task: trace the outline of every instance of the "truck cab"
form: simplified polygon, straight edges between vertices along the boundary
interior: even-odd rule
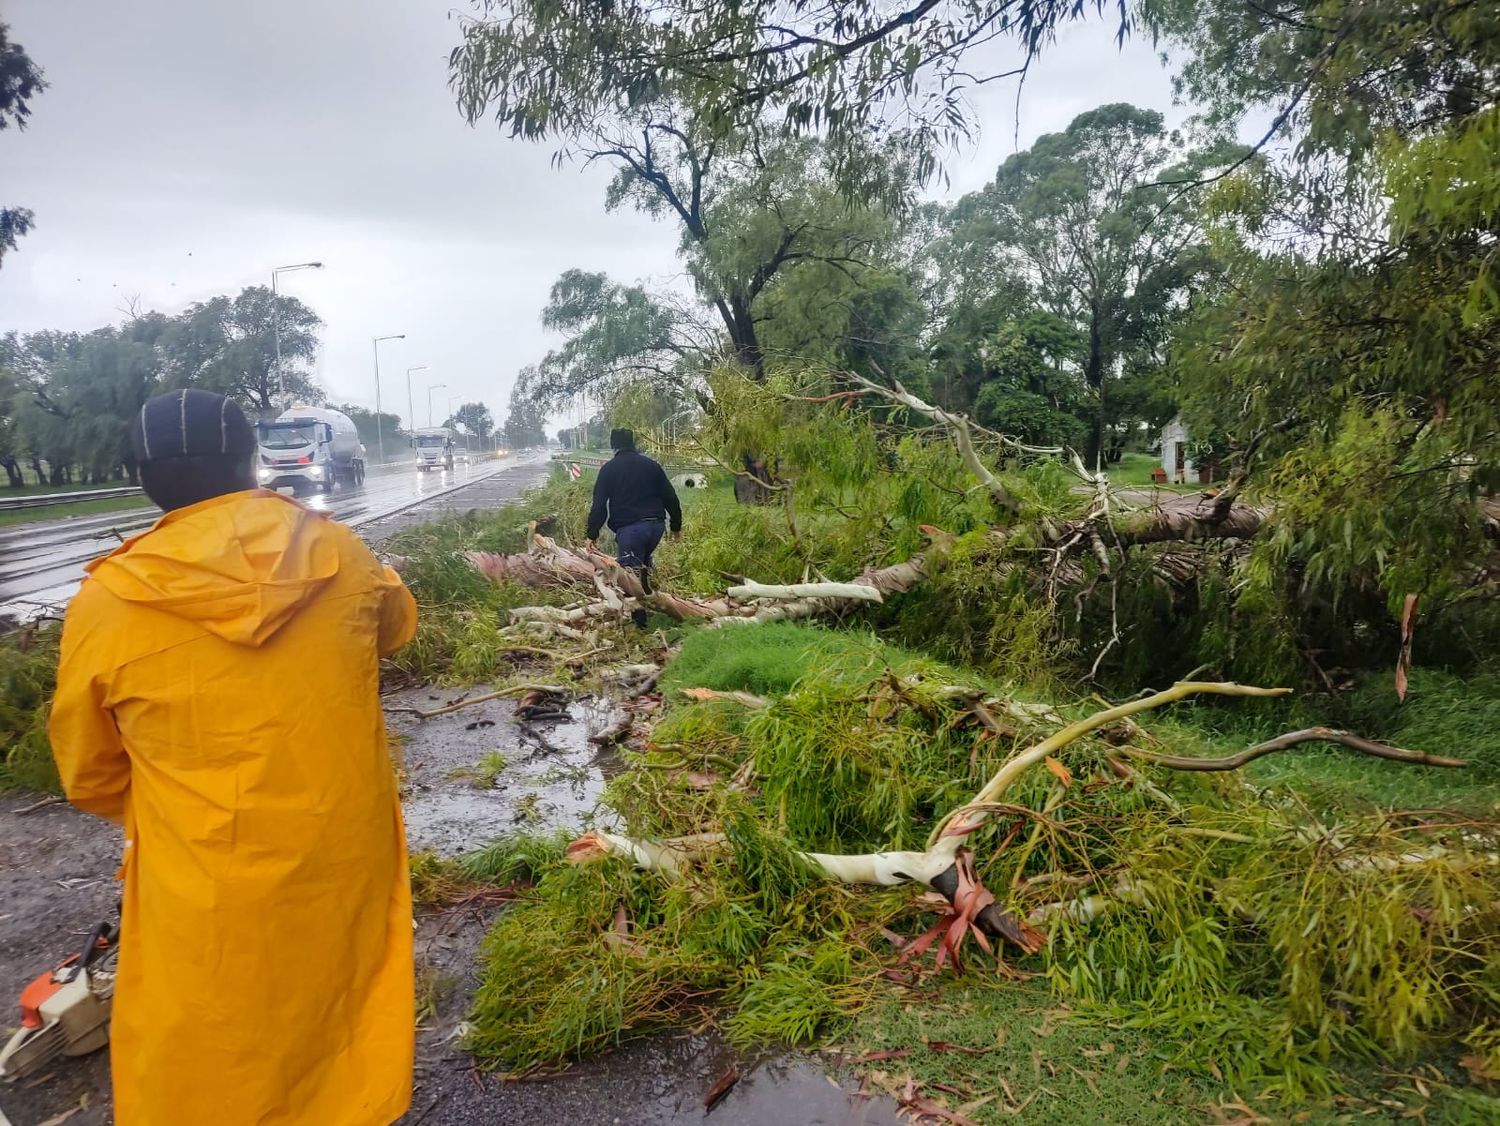
[[[426,472],[430,470],[450,471],[454,468],[455,458],[455,447],[454,432],[448,428],[427,428],[417,430],[413,436],[412,443],[416,453],[416,464],[419,472]]]
[[[277,489],[290,488],[295,496],[303,492],[326,493],[341,485],[352,487],[362,484],[364,477],[364,450],[353,422],[340,412],[311,408],[292,408],[273,420],[262,420],[256,424],[258,444],[257,478],[262,487]]]

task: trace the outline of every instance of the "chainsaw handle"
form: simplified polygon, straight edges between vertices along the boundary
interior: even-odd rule
[[[65,984],[76,979],[79,973],[86,972],[90,966],[113,946],[117,928],[107,921],[99,923],[91,930],[81,953],[70,968],[66,977],[62,979]]]

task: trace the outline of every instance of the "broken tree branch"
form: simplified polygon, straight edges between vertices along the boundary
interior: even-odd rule
[[[1249,687],[1232,683],[1186,682],[1146,697],[1103,710],[1074,723],[1008,759],[971,801],[949,813],[935,827],[925,850],[846,855],[800,852],[796,855],[820,873],[836,882],[890,886],[910,882],[927,884],[954,905],[964,885],[961,844],[995,813],[1011,810],[997,800],[1021,774],[1084,735],[1137,713],[1200,694],[1265,697],[1285,695],[1290,689]],[[713,847],[724,847],[725,837],[715,834],[693,838],[694,848],[684,848],[681,841],[649,842],[596,831],[578,840],[569,852],[570,860],[588,860],[612,852],[630,857],[637,866],[676,874],[710,839]],[[972,916],[972,923],[985,935],[1003,937],[1027,952],[1034,952],[1046,943],[1044,936],[991,900]]]
[[[750,580],[726,590],[727,597],[745,599],[783,599],[830,598],[881,603],[883,599],[880,591],[873,586],[864,584],[829,582],[768,585]]]
[[[1288,733],[1258,744],[1232,755],[1215,758],[1203,758],[1170,755],[1131,747],[1121,748],[1122,752],[1134,757],[1176,770],[1209,772],[1235,770],[1261,757],[1310,742],[1329,742],[1339,744],[1369,755],[1397,762],[1449,768],[1464,768],[1468,761],[1401,749],[1360,737],[1346,731],[1322,727],[1313,727]]]
[[[448,714],[476,704],[534,692],[540,694],[565,698],[570,694],[566,688],[558,686],[534,684],[519,684],[495,691],[457,701],[437,709],[427,710],[404,707],[396,707],[385,709],[389,712],[414,715],[418,718],[424,720]]]
[[[911,394],[897,381],[891,389],[854,373],[847,376],[867,393],[878,395],[898,403],[939,423],[950,431],[966,467],[984,486],[1003,509],[1014,509],[1019,507],[1008,489],[982,461],[974,444],[970,421],[966,416],[952,414]]]

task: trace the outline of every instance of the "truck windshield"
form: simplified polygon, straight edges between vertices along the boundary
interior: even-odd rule
[[[272,449],[291,449],[314,443],[316,436],[316,423],[306,423],[304,424],[262,424],[258,426],[260,445]]]
[[[441,448],[445,443],[445,439],[440,436],[436,436],[420,435],[416,440],[418,447],[423,448]]]

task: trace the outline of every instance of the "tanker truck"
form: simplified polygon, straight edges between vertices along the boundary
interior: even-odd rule
[[[293,406],[274,420],[257,422],[258,439],[257,478],[262,487],[277,489],[290,487],[294,496],[303,492],[328,493],[336,486],[355,487],[362,484],[365,474],[364,449],[354,422],[342,412],[317,407]]]

